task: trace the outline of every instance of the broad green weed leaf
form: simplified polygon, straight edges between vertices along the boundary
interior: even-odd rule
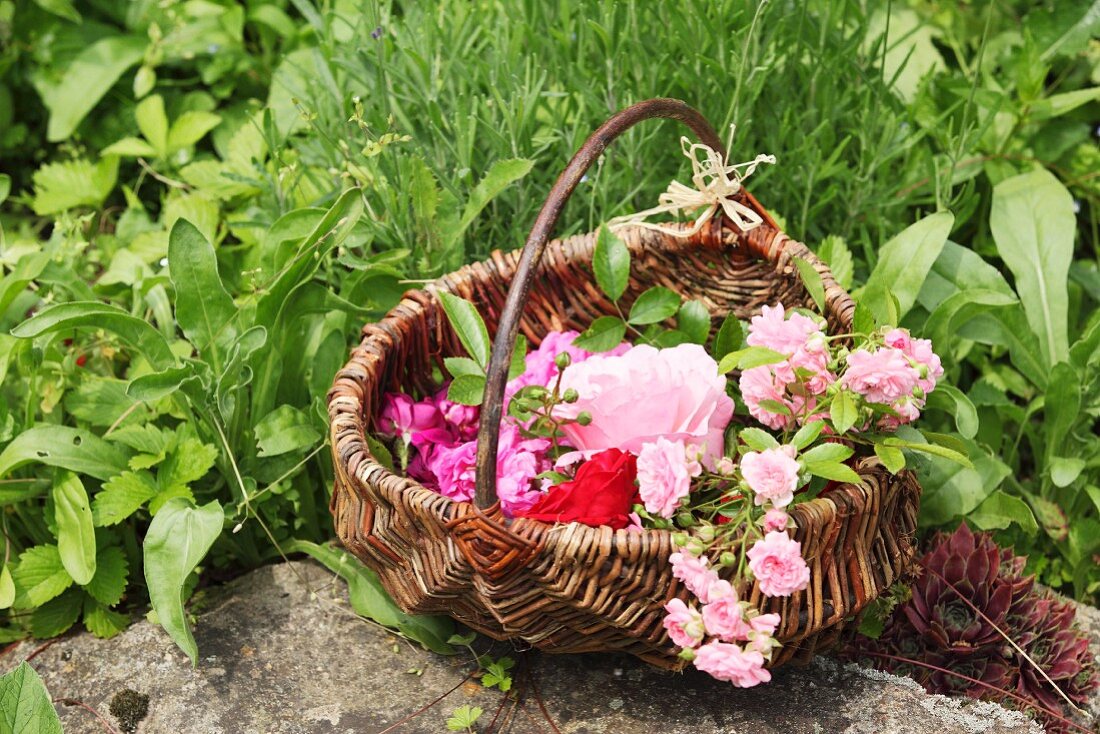
[[[144,571],[152,606],[161,625],[173,640],[190,658],[193,665],[197,664],[197,646],[187,621],[183,603],[184,584],[189,576],[206,555],[213,543],[221,533],[224,523],[223,510],[216,500],[198,508],[187,499],[175,498],[164,505],[151,522],[144,543]]]
[[[1084,460],[1076,457],[1070,458],[1055,455],[1048,458],[1048,465],[1051,482],[1058,488],[1068,487],[1076,481],[1087,465]]]
[[[113,525],[123,521],[129,517],[147,502],[157,495],[159,490],[151,474],[147,471],[125,471],[105,482],[101,490],[95,495],[92,505],[92,513],[94,524],[101,527]]]
[[[170,234],[168,253],[169,268],[176,295],[176,317],[185,335],[210,363],[216,374],[220,374],[225,361],[226,346],[236,338],[236,330],[233,324],[238,309],[221,281],[213,247],[202,233],[190,222],[180,219],[174,225]]]
[[[943,211],[928,216],[911,225],[881,247],[879,254],[879,259],[862,292],[860,303],[868,307],[879,323],[896,325],[889,302],[890,293],[897,298],[899,310],[897,318],[904,316],[914,304],[928,273],[941,253],[954,222],[954,216],[949,212]]]
[[[139,129],[144,137],[160,157],[166,157],[168,153],[168,133],[169,125],[163,99],[160,95],[150,95],[137,104],[135,108],[135,117]]]
[[[91,582],[96,570],[96,539],[87,492],[79,478],[71,472],[63,472],[58,478],[52,492],[54,503],[59,553],[65,569],[77,584],[83,585]]]
[[[820,259],[827,263],[838,285],[846,289],[851,289],[854,270],[852,254],[844,239],[835,235],[829,235],[824,238],[817,250],[817,254]]]
[[[15,598],[15,588],[10,569],[7,564],[0,564],[0,609],[6,609],[12,606]]]
[[[111,332],[136,349],[159,371],[176,365],[177,360],[163,335],[147,322],[131,315],[116,306],[96,301],[75,301],[50,306],[15,327],[11,333],[18,338],[32,338],[64,330],[79,328],[103,329]]]
[[[40,216],[55,214],[81,206],[99,207],[114,188],[117,179],[118,157],[107,156],[94,164],[84,158],[45,164],[33,176],[35,192],[32,208]]]
[[[255,425],[254,432],[260,457],[269,457],[312,448],[321,438],[321,434],[314,425],[310,417],[301,411],[289,405],[283,405],[270,412]]]
[[[30,629],[33,636],[41,639],[55,637],[65,632],[73,626],[79,617],[83,604],[84,594],[77,588],[71,588],[59,596],[35,608],[30,616]]]
[[[1065,360],[1068,354],[1067,312],[1068,308],[1067,282],[1069,266],[1073,256],[1076,222],[1071,194],[1055,177],[1043,168],[1002,181],[994,187],[990,218],[990,227],[998,252],[1015,277],[1017,290],[1032,331],[1038,336],[1042,353],[1049,365]]]
[[[20,554],[19,562],[11,572],[16,588],[16,597],[14,605],[19,608],[31,608],[39,606],[56,597],[72,585],[72,579],[63,565],[56,545],[36,545]]]
[[[822,277],[810,262],[802,258],[794,258],[794,263],[806,290],[812,297],[820,313],[824,313],[826,306],[824,286]]]
[[[438,296],[448,320],[456,335],[471,358],[483,368],[487,368],[490,354],[491,344],[485,324],[475,306],[468,301],[445,291],[438,291]]]
[[[960,434],[966,438],[974,438],[979,428],[979,420],[976,409],[968,397],[957,388],[947,383],[941,382],[928,397],[928,405],[943,410],[954,417],[956,426]]]
[[[629,282],[631,257],[628,249],[621,239],[604,225],[599,230],[592,260],[593,273],[598,284],[605,295],[612,301],[618,301],[625,291]]]
[[[4,477],[17,468],[33,463],[40,463],[105,480],[127,469],[127,455],[113,445],[86,430],[62,426],[40,425],[19,434],[0,454],[0,477]]]
[[[113,606],[120,601],[125,590],[129,572],[129,564],[122,548],[115,546],[105,546],[97,555],[96,573],[92,579],[83,589],[102,605],[107,606]]]
[[[221,122],[221,116],[207,112],[193,110],[184,112],[172,123],[167,136],[167,148],[170,153],[194,145]]]
[[[59,84],[43,91],[43,102],[50,112],[47,134],[49,142],[58,142],[70,137],[78,125],[128,68],[137,64],[142,58],[149,43],[148,39],[139,35],[132,36],[116,35],[97,41],[80,52],[65,71]]]
[[[449,386],[447,396],[450,401],[463,405],[472,406],[477,406],[482,404],[486,379],[482,374],[467,374],[456,377]]]
[[[533,159],[506,159],[495,161],[471,193],[462,214],[458,230],[451,239],[459,237],[487,205],[493,199],[510,184],[525,177],[535,164]]]
[[[13,734],[62,734],[62,727],[50,695],[40,678],[28,663],[24,661],[12,671],[0,677],[0,731]]]
[[[1064,453],[1066,439],[1081,410],[1081,382],[1075,369],[1065,362],[1060,362],[1051,369],[1049,384],[1044,404],[1044,430],[1048,457]]]
[[[972,467],[967,467],[949,460],[933,456],[930,460],[927,473],[922,473],[922,509],[919,519],[921,524],[931,526],[940,525],[959,517],[967,516],[991,494],[1011,471],[1007,465],[995,458],[988,456],[980,456],[974,460]]]
[[[1029,117],[1033,120],[1043,120],[1058,117],[1100,98],[1100,87],[1092,87],[1053,95],[1041,99],[1032,104],[1029,111]]]
[[[131,620],[128,615],[114,611],[104,606],[91,597],[85,597],[83,601],[83,623],[86,629],[98,638],[107,639],[115,637],[129,626]]]
[[[877,441],[874,446],[875,453],[884,465],[892,474],[896,474],[900,471],[905,468],[906,462],[904,453],[899,448],[887,446]]]

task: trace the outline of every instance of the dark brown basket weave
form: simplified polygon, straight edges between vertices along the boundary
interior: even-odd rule
[[[595,233],[546,242],[563,204],[585,170],[614,138],[641,119],[664,116],[685,122],[705,144],[723,151],[713,131],[696,111],[676,100],[650,100],[616,114],[588,140],[556,183],[523,252],[493,253],[489,260],[468,266],[406,296],[380,323],[369,324],[328,396],[336,479],[331,506],[338,535],[349,550],[378,573],[395,600],[411,613],[444,613],[495,639],[520,638],[538,648],[555,653],[622,651],[671,670],[684,667],[662,627],[663,605],[673,597],[689,598],[670,570],[671,537],[668,531],[633,532],[575,524],[555,525],[524,519],[507,522],[495,501],[495,452],[508,352],[517,327],[536,345],[547,330],[585,329],[596,317],[616,312],[594,283],[590,270]],[[762,611],[782,614],[777,636],[782,645],[770,667],[795,658],[804,659],[833,642],[845,624],[911,566],[920,487],[908,471],[892,477],[873,456],[859,461],[860,485],[844,484],[790,510],[811,574],[809,588],[788,598],[768,599],[754,586],[739,591]],[[441,289],[474,301],[496,337],[481,426],[477,502],[455,502],[385,468],[371,456],[364,435],[373,430],[383,393],[396,390],[420,396],[437,389],[431,374],[444,357],[464,354],[434,294]],[[742,201],[763,216],[765,223],[745,234],[724,217],[716,216],[697,234],[685,239],[637,227],[619,232],[634,257],[627,303],[651,286],[663,285],[706,304],[714,320],[732,312],[746,320],[765,304],[813,306],[791,261],[798,256],[812,263],[824,280],[830,331],[849,330],[854,305],[823,263],[803,245],[784,236],[751,195],[742,192]]]

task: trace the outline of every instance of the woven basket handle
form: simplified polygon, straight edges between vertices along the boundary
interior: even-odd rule
[[[544,253],[549,238],[563,208],[584,174],[611,142],[637,123],[652,118],[667,118],[679,120],[688,126],[697,137],[724,157],[727,153],[714,130],[699,112],[681,101],[667,98],[657,98],[638,103],[613,115],[586,140],[557,179],[538,215],[527,239],[501,314],[492,348],[479,426],[475,502],[477,508],[487,508],[497,501],[496,488],[496,462],[500,425],[508,370],[523,308],[527,300],[535,270]]]

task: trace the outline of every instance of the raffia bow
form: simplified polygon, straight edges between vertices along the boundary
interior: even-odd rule
[[[692,178],[693,188],[674,180],[658,198],[658,206],[632,214],[613,218],[607,224],[612,231],[633,225],[679,237],[689,237],[700,231],[707,221],[721,208],[731,221],[743,231],[751,230],[763,222],[761,216],[734,198],[742,189],[742,181],[750,176],[761,163],[776,164],[776,157],[768,154],[760,154],[752,161],[732,165],[712,148],[702,143],[692,143],[688,137],[681,137],[682,152],[691,162],[693,171]],[[689,230],[674,229],[664,224],[645,221],[651,216],[663,213],[674,213],[691,211],[704,208]],[[728,151],[731,147],[735,126],[731,124]]]

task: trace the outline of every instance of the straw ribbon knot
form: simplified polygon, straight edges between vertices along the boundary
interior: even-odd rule
[[[733,223],[743,231],[749,231],[762,223],[762,217],[750,208],[734,198],[742,190],[742,181],[750,176],[761,163],[776,164],[774,155],[760,154],[753,161],[731,164],[712,148],[702,143],[692,143],[688,137],[681,137],[681,147],[684,155],[691,161],[693,188],[677,181],[672,181],[658,199],[658,206],[632,214],[613,218],[607,224],[612,231],[633,225],[679,237],[689,237],[699,232],[709,219],[721,209]],[[696,218],[692,227],[687,230],[674,229],[664,224],[646,221],[649,217],[664,213],[690,212],[699,209],[704,209]],[[735,126],[731,125],[730,136],[731,145]]]

